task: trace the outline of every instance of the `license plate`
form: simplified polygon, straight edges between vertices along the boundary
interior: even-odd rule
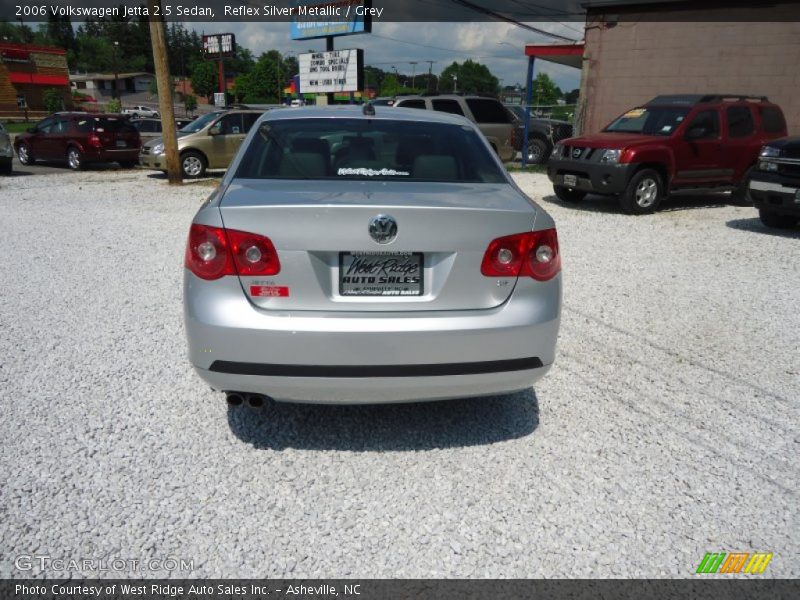
[[[423,292],[423,253],[415,252],[341,252],[339,256],[339,292],[341,296],[421,296]]]
[[[568,174],[563,176],[563,182],[565,186],[567,186],[574,187],[577,183],[577,176],[575,175],[570,175]]]
[[[127,145],[126,141],[122,140],[117,140],[116,142],[116,146],[122,148],[127,147]]]

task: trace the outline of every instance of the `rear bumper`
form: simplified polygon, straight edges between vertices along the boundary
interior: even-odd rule
[[[800,216],[800,181],[787,179],[778,175],[770,175],[759,173],[750,179],[750,192],[754,203],[757,208],[780,214]]]
[[[555,158],[551,158],[548,164],[548,177],[554,184],[592,193],[603,194],[619,194],[623,192],[636,169],[637,165],[633,163],[621,164],[604,164]],[[564,175],[576,175],[576,185],[565,186]]]
[[[561,275],[548,282],[520,280],[507,303],[493,309],[476,311],[430,311],[399,313],[311,312],[266,311],[253,306],[244,295],[237,279],[228,277],[213,282],[201,281],[187,271],[185,275],[185,315],[190,359],[200,377],[215,389],[265,394],[278,400],[323,403],[378,403],[444,399],[507,393],[526,389],[547,372],[554,359],[561,307]]]
[[[86,147],[84,151],[84,160],[94,162],[104,162],[125,161],[136,162],[140,151],[138,148],[115,149],[95,148]]]

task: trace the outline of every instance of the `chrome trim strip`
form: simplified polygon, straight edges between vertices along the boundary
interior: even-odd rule
[[[754,190],[763,191],[781,192],[787,194],[795,194],[799,188],[784,186],[776,183],[751,180],[750,183],[750,188]]]

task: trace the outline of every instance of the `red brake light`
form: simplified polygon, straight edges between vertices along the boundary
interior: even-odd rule
[[[197,224],[192,224],[185,254],[185,266],[198,277],[208,280],[218,279],[227,275],[241,275],[245,276],[262,275],[274,275],[280,272],[280,265],[277,254],[271,241],[266,237],[250,233]]]
[[[88,138],[88,144],[91,146],[96,147],[100,147],[102,146],[102,142],[98,135],[96,133],[92,133]]]
[[[528,276],[540,281],[545,281],[554,277],[560,270],[560,257],[556,229],[552,229],[516,234],[495,239],[489,245],[484,255],[481,267],[482,274],[489,277],[509,277]]]

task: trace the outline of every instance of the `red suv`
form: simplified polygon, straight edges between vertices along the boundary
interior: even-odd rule
[[[20,162],[24,165],[33,164],[37,159],[52,160],[65,160],[73,170],[80,170],[89,162],[117,162],[124,167],[135,166],[138,162],[138,154],[141,143],[139,133],[130,123],[127,118],[117,114],[103,114],[76,112],[63,112],[54,114],[41,121],[34,127],[16,137],[14,144]]]
[[[618,196],[623,211],[630,214],[652,213],[669,193],[676,190],[717,191],[732,191],[732,202],[742,205],[752,205],[748,186],[749,176],[758,159],[760,147],[766,142],[786,135],[786,126],[782,110],[764,97],[718,95],[678,95],[658,96],[645,105],[628,111],[597,134],[566,139],[555,146],[548,167],[548,174],[558,198],[566,202],[579,202],[589,193]]]

